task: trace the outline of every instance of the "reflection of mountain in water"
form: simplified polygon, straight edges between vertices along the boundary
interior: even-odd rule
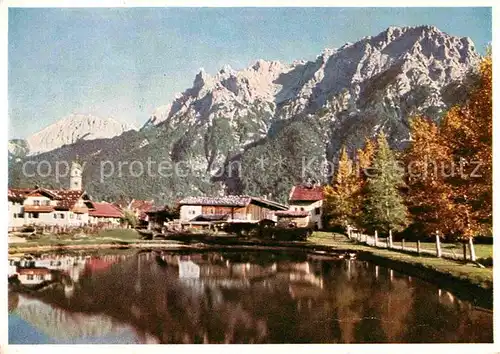
[[[32,292],[29,297],[44,305],[43,310],[36,310],[20,303],[15,310],[28,321],[44,327],[51,336],[69,326],[82,328],[73,330],[75,336],[104,335],[110,331],[123,331],[127,328],[133,328],[138,342],[147,342],[153,337],[161,343],[279,343],[314,342],[318,343],[383,342],[463,342],[492,340],[491,314],[477,311],[450,295],[440,297],[436,288],[426,283],[398,275],[391,271],[358,261],[326,261],[302,254],[293,254],[292,261],[286,255],[261,252],[180,254],[165,252],[146,252],[126,257],[107,259],[108,266],[94,260],[95,267],[86,267],[75,282],[63,277],[60,284]],[[70,296],[65,288],[69,283],[73,287]],[[93,332],[94,325],[104,332]],[[9,301],[10,308],[15,307],[15,301]],[[44,319],[36,318],[38,312]]]
[[[17,307],[11,312],[15,315],[30,323],[47,335],[59,342],[71,343],[75,339],[83,340],[91,338],[113,335],[121,335],[122,338],[124,333],[131,334],[135,334],[136,330],[129,325],[121,324],[110,317],[102,314],[96,315],[74,312],[51,306],[39,300],[19,293]],[[146,339],[153,342],[154,338],[144,336],[131,342],[139,343]]]

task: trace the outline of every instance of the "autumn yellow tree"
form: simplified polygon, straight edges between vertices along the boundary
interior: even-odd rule
[[[407,201],[414,223],[420,230],[428,235],[433,234],[437,231],[445,235],[451,235],[457,233],[464,226],[463,222],[466,212],[455,203],[452,186],[447,181],[447,177],[452,173],[452,158],[451,151],[445,142],[438,125],[428,118],[422,117],[416,117],[410,121],[411,134],[412,142],[405,154],[406,173],[408,190],[407,195]]]
[[[338,163],[338,167],[334,175],[331,185],[326,186],[324,190],[325,200],[325,213],[329,219],[330,226],[337,226],[346,227],[353,224],[359,213],[359,206],[357,197],[361,186],[352,160],[350,159],[344,146],[341,151],[340,157]]]
[[[465,212],[465,224],[461,230],[463,235],[467,237],[473,236],[485,229],[490,229],[492,224],[492,63],[491,56],[487,56],[480,64],[480,79],[478,85],[472,92],[468,101],[464,106],[452,108],[443,119],[441,131],[443,136],[443,140],[451,151],[453,163],[455,167],[455,173],[448,178],[448,182],[453,188],[453,199]]]
[[[481,62],[479,83],[472,91],[468,102],[460,107],[454,107],[447,112],[439,126],[430,120],[422,117],[417,117],[411,121],[411,144],[405,155],[407,170],[408,200],[414,221],[418,223],[425,232],[431,233],[437,230],[448,236],[471,237],[491,227],[492,213],[492,72],[491,57],[487,57]]]

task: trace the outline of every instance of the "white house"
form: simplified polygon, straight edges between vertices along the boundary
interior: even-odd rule
[[[55,226],[81,226],[89,223],[89,207],[91,209],[90,198],[82,188],[81,166],[77,163],[73,163],[71,168],[70,183],[70,189],[53,190],[44,188],[25,188],[21,189],[9,188],[8,193],[9,231],[16,230],[26,225]]]
[[[323,189],[320,185],[306,184],[293,186],[290,193],[289,200],[289,210],[285,212],[280,212],[276,214],[280,217],[284,217],[299,220],[300,223],[306,225],[312,225],[319,229],[323,229],[323,223],[322,219],[323,215],[323,201],[324,197],[323,193]]]

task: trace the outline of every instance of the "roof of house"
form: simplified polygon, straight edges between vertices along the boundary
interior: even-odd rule
[[[90,216],[99,217],[118,218],[122,217],[122,211],[117,207],[112,204],[103,202],[102,203],[96,202],[91,202],[93,209],[90,210],[89,213]]]
[[[137,210],[141,212],[145,212],[150,210],[153,206],[154,205],[154,201],[152,200],[135,200],[135,199],[130,203],[129,208],[133,210]]]
[[[129,209],[133,210],[134,212],[138,212],[139,216],[138,214],[140,220],[145,220],[147,217],[147,212],[151,210],[154,206],[154,200],[137,200],[133,199],[129,206]]]
[[[78,190],[55,190],[57,191],[52,191],[54,192],[58,195],[59,199],[57,207],[63,209],[70,209],[74,207],[76,203],[85,193],[84,191]]]
[[[47,268],[36,268],[38,267],[28,268],[20,267],[17,269],[17,273],[21,275],[26,274],[49,274],[52,272]]]
[[[306,217],[310,214],[309,213],[308,211],[302,211],[289,210],[285,211],[279,211],[275,212],[275,215],[281,217]]]
[[[226,195],[228,196],[212,197],[188,197],[181,200],[179,202],[180,205],[191,205],[214,206],[244,207],[251,203],[258,204],[264,204],[269,207],[275,209],[279,209],[284,210],[289,209],[285,205],[269,200],[262,198],[254,197],[243,195]]]
[[[318,201],[324,199],[323,192],[323,187],[319,186],[307,185],[299,185],[293,186],[290,193],[289,202],[298,201]]]
[[[15,201],[20,202],[24,200],[25,199],[27,194],[29,193],[34,189],[28,188],[9,188],[8,191],[8,200],[11,201]]]
[[[8,188],[8,196],[9,200],[16,201],[23,201],[29,196],[39,196],[44,195],[52,199],[57,201],[56,209],[63,210],[68,210],[73,208],[79,199],[87,194],[82,190],[69,190],[63,189],[55,190],[43,188],[22,188],[24,189]]]

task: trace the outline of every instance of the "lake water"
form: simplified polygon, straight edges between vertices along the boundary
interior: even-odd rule
[[[492,312],[476,307],[431,284],[364,261],[331,258],[296,252],[251,251],[247,252],[214,252],[196,253],[158,252],[128,253],[88,256],[47,255],[28,259],[10,259],[9,264],[10,281],[9,290],[9,344],[63,343],[359,343],[474,342],[493,342]]]

